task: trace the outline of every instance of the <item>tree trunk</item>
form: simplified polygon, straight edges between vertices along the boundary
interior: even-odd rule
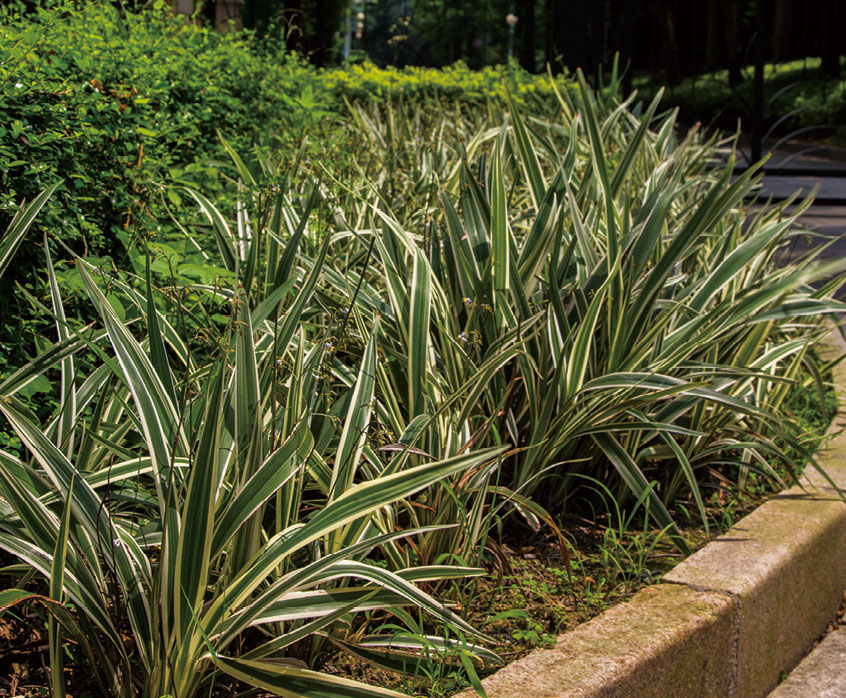
[[[707,20],[707,29],[706,52],[705,61],[708,69],[714,69],[715,58],[719,55],[720,26],[719,9],[718,0],[708,0],[707,11],[708,15]]]
[[[726,31],[729,85],[736,86],[742,82],[742,75],[740,61],[740,56],[738,20],[738,11],[734,0],[723,0],[722,4],[726,27]]]
[[[665,35],[664,40],[664,60],[663,62],[667,72],[667,81],[670,86],[679,84],[681,77],[679,51],[676,37],[676,31],[675,24],[670,3],[666,2],[663,5],[663,15]]]
[[[591,34],[592,41],[588,51],[589,70],[595,71],[597,87],[600,84],[602,72],[604,67],[606,42],[606,0],[594,0],[592,16],[590,22],[592,31]]]
[[[633,74],[635,65],[637,46],[637,15],[635,11],[635,3],[630,0],[623,0],[622,55],[622,64],[625,69],[623,84],[624,95],[628,96],[632,91]]]
[[[590,71],[588,54],[589,14],[586,0],[575,0],[571,3],[564,0],[552,0],[555,8],[554,26],[554,49],[556,57],[560,56],[567,67],[573,72],[580,66],[588,75]]]
[[[789,0],[776,0],[773,12],[772,56],[773,61],[782,60],[788,55],[787,47],[791,36],[789,17],[790,4]]]
[[[770,0],[758,0],[754,53],[755,58],[754,71],[753,98],[751,139],[752,153],[752,163],[760,160],[762,155],[764,116],[764,67],[766,59],[767,46],[769,37],[769,6]]]
[[[521,4],[522,11],[519,17],[519,25],[521,29],[522,39],[520,57],[520,64],[527,71],[531,73],[536,72],[535,43],[535,0],[524,0]]]
[[[840,46],[838,40],[842,33],[842,29],[839,25],[838,18],[838,0],[821,0],[819,16],[821,20],[820,31],[821,75],[825,78],[837,78],[840,74]]]
[[[545,0],[544,7],[544,47],[545,63],[557,71],[554,43],[554,31],[555,13],[554,0]]]

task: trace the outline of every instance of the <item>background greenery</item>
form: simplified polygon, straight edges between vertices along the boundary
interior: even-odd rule
[[[841,146],[846,144],[846,81],[839,76],[827,77],[820,74],[821,59],[807,56],[804,60],[767,64],[763,71],[766,88],[763,107],[763,121],[770,137],[782,137],[792,134],[800,140],[826,142]],[[679,106],[681,117],[688,123],[699,121],[709,127],[716,127],[730,132],[747,121],[754,101],[753,77],[754,66],[743,66],[740,80],[734,83],[728,79],[728,71],[711,72],[687,78],[665,92],[664,103],[668,106]],[[643,77],[634,82],[645,96],[655,94],[658,88]]]

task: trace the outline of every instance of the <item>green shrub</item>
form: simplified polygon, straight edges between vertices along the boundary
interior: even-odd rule
[[[56,5],[25,16],[6,13],[0,34],[0,225],[21,199],[32,199],[40,189],[62,180],[62,185],[38,221],[41,228],[61,231],[60,241],[75,253],[123,258],[126,247],[138,235],[155,234],[164,223],[163,185],[174,179],[187,179],[215,191],[218,174],[208,163],[220,149],[215,130],[231,118],[246,138],[255,138],[269,100],[259,97],[263,86],[261,60],[234,36],[225,37],[189,25],[165,12],[121,16],[113,6],[93,3],[80,11]],[[16,337],[15,344],[4,344],[11,362],[19,364],[22,352],[32,347],[31,315],[9,287],[19,281],[32,291],[44,288],[34,273],[42,254],[35,245],[26,245],[4,281],[0,303],[4,337]]]
[[[208,164],[223,153],[216,132],[220,128],[238,143],[254,143],[264,133],[279,133],[308,121],[312,108],[295,109],[290,96],[301,91],[309,71],[296,60],[278,52],[263,53],[253,48],[247,38],[235,33],[222,34],[189,24],[167,11],[120,15],[112,5],[92,3],[77,11],[61,7],[39,9],[34,16],[7,16],[0,31],[0,71],[2,76],[0,170],[1,208],[8,209],[61,177],[66,181],[42,223],[61,225],[64,239],[76,250],[115,252],[118,241],[137,229],[156,230],[163,210],[156,202],[163,184],[179,180],[212,187],[218,172]]]

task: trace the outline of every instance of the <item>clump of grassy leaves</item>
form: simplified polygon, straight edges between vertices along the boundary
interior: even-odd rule
[[[40,355],[0,380],[0,411],[22,444],[18,454],[0,451],[0,547],[19,561],[7,570],[18,582],[0,594],[0,608],[39,606],[48,612],[47,644],[53,694],[62,695],[66,647],[104,695],[189,698],[240,682],[278,695],[397,696],[418,681],[471,681],[498,663],[494,633],[511,633],[507,653],[544,641],[564,621],[519,618],[502,605],[559,593],[565,571],[578,618],[649,579],[664,539],[683,554],[692,548],[678,503],[709,529],[708,488],[717,474],[741,484],[753,473],[778,483],[811,448],[787,401],[792,387],[821,371],[811,347],[828,330],[819,319],[845,309],[833,296],[840,279],[812,287],[832,271],[809,262],[777,267],[777,251],[791,237],[794,218],[781,206],[750,214],[745,205],[755,192],[754,170],[733,181],[731,165],[716,168],[718,145],[694,133],[678,140],[673,115],[620,99],[612,88],[597,96],[581,78],[579,95],[556,93],[557,107],[527,115],[512,101],[506,112],[458,107],[446,116],[406,103],[350,107],[350,140],[361,147],[338,165],[326,153],[245,158],[224,138],[237,206],[229,213],[192,186],[179,186],[171,239],[137,240],[126,269],[76,256],[57,269],[49,244],[43,244],[46,299],[21,288],[22,296],[56,328]],[[533,578],[483,602],[471,584],[498,561],[504,579],[515,576],[508,534],[522,527],[551,535],[560,559]],[[321,668],[334,647],[402,680],[365,686]],[[51,193],[49,189],[17,215],[0,244],[0,273],[7,267]],[[562,523],[590,507],[601,513],[594,553],[573,552]],[[27,385],[52,378],[57,409],[45,417],[34,414],[20,397]],[[67,314],[62,276],[91,309],[85,325]],[[495,616],[468,623],[486,605]]]

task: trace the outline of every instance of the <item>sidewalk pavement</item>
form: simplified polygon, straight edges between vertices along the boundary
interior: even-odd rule
[[[846,694],[846,626],[841,626],[824,638],[821,642],[790,674],[770,695],[769,698],[843,698]]]

